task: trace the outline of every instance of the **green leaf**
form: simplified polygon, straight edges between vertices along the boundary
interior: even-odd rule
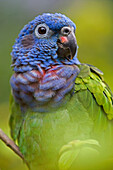
[[[77,150],[70,150],[66,152],[63,153],[60,157],[59,162],[58,160],[58,165],[60,170],[68,170],[71,166],[73,162],[77,157],[80,151],[80,149],[75,149]]]
[[[60,151],[60,157],[58,163],[59,169],[62,170],[68,170],[71,166],[74,161],[76,161],[76,157],[78,160],[79,154],[83,154],[85,152],[87,153],[88,151],[89,155],[91,151],[91,154],[94,153],[92,154],[97,153],[95,154],[99,153],[97,149],[93,148],[93,146],[100,147],[100,145],[98,141],[93,139],[89,139],[85,140],[75,140],[70,142],[66,145],[63,146]]]
[[[61,149],[59,153],[60,156],[61,154],[69,149],[72,149],[72,145],[70,144],[66,144],[68,145],[64,145]]]
[[[84,139],[83,144],[88,144],[95,145],[100,147],[100,145],[98,141],[93,139],[87,139],[89,140],[85,140]]]

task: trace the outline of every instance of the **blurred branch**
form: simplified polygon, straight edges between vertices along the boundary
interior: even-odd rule
[[[12,150],[26,163],[29,169],[30,169],[28,164],[24,158],[24,157],[20,151],[18,146],[14,143],[14,141],[9,138],[2,130],[1,128],[0,130],[0,139]]]
[[[1,130],[3,129],[0,129],[0,139],[12,150],[22,159],[24,160],[24,157],[20,151],[18,146]]]

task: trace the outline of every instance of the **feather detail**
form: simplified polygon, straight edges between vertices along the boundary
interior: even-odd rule
[[[36,110],[36,109],[45,107],[45,105],[49,106],[50,109],[57,106],[57,107],[63,103],[61,101],[65,100],[65,96],[68,94],[71,97],[74,89],[75,80],[79,72],[79,70],[78,66],[74,65],[63,65],[61,66],[54,66],[46,71],[44,70],[39,66],[39,70],[33,70],[23,73],[14,73],[14,74],[11,78],[10,82],[12,87],[13,96],[14,96],[16,102],[19,103],[22,109],[23,110],[24,110],[23,107],[27,108],[28,109]]]
[[[107,115],[108,119],[113,119],[113,95],[110,89],[106,83],[104,81],[103,76],[102,78],[103,73],[98,69],[95,67],[91,65],[84,64],[80,64],[82,65],[79,65],[80,70],[80,74],[78,76],[75,81],[75,93],[80,91],[83,90],[87,90],[91,92],[94,97],[98,105],[100,105],[103,109],[104,111]]]

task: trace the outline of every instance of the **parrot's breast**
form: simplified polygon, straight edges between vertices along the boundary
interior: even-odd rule
[[[38,70],[33,70],[22,73],[14,73],[10,81],[12,88],[13,95],[16,102],[20,104],[22,110],[31,109],[34,111],[38,111],[43,112],[50,111],[50,109],[53,109],[60,106],[60,105],[64,103],[64,104],[69,100],[73,93],[74,89],[75,80],[79,72],[79,70],[78,66],[74,64],[75,65],[62,65],[52,66],[49,70],[45,70],[40,67],[40,69]]]

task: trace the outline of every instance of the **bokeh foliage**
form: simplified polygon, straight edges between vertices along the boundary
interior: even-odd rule
[[[78,56],[80,62],[87,63],[94,65],[104,72],[105,81],[109,84],[113,92],[113,32],[113,0],[77,0],[69,2],[67,6],[63,4],[64,0],[62,2],[62,6],[57,4],[56,8],[45,11],[45,6],[43,12],[60,12],[65,14],[69,17],[75,22],[77,27],[76,34],[79,47],[79,51]],[[16,2],[11,7],[10,3],[6,5],[7,2],[0,1],[0,127],[9,135],[9,128],[8,124],[9,116],[9,108],[8,103],[10,92],[10,88],[9,81],[11,74],[11,67],[10,69],[11,59],[10,52],[11,52],[14,41],[22,27],[30,20],[32,20],[35,16],[39,14],[37,5],[37,12],[32,10],[29,11],[27,8],[23,9],[21,4],[19,7]],[[19,157],[17,156],[0,141],[0,166],[1,170],[10,170],[27,169]],[[61,4],[60,0],[58,4]]]

